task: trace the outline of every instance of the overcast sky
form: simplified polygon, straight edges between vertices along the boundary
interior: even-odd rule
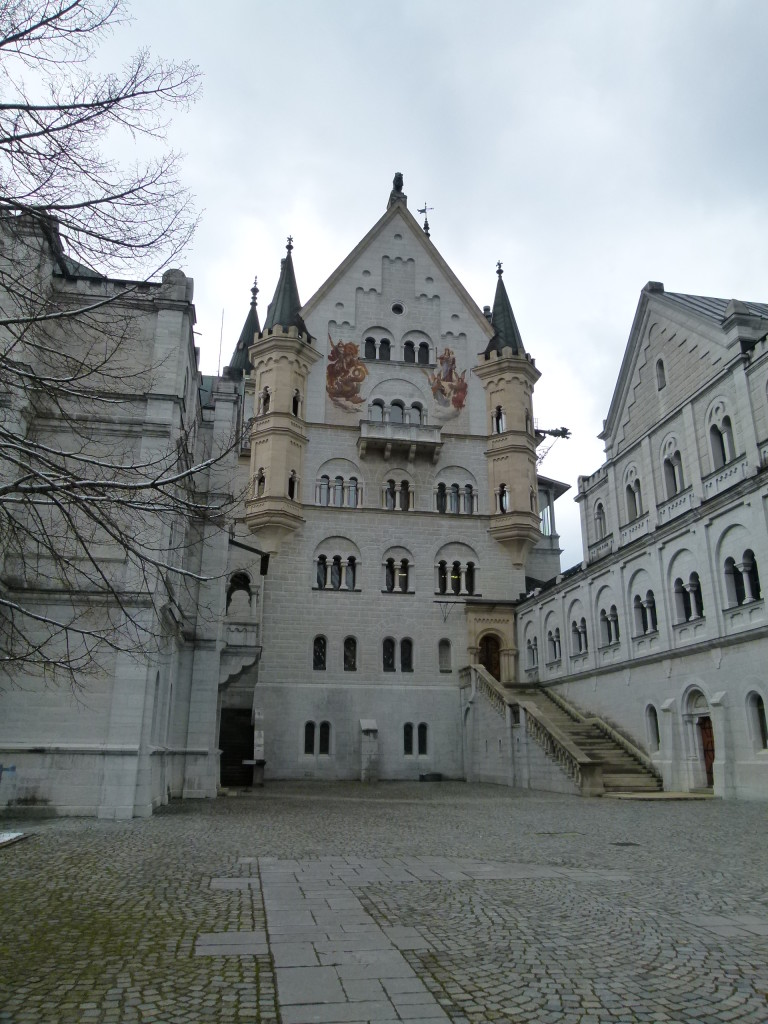
[[[555,443],[541,470],[573,487],[556,505],[565,568],[582,559],[577,507],[571,500],[579,473],[591,473],[602,463],[601,431],[641,288],[649,280],[662,280],[668,290],[766,301],[768,280],[765,117],[768,110],[768,4],[763,0],[462,0],[221,0],[214,5],[193,0],[134,0],[134,25],[120,30],[103,52],[105,58],[149,44],[161,56],[192,59],[204,73],[203,97],[173,124],[172,143],[186,152],[185,178],[205,216],[182,268],[194,277],[203,372],[216,372],[222,309],[224,313],[223,366],[228,361],[247,311],[253,277],[258,274],[262,320],[275,286],[287,233],[294,235],[294,261],[304,302],[384,212],[394,171],[403,171],[411,212],[428,201],[433,241],[480,306],[493,300],[496,259],[504,262],[506,285],[526,347],[542,373],[533,400],[539,426],[569,426],[574,438]]]

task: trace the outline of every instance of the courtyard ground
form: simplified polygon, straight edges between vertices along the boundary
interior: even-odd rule
[[[768,804],[728,802],[644,802],[584,799],[457,783],[272,784],[252,794],[209,802],[175,802],[148,820],[119,822],[67,819],[2,821],[2,830],[23,829],[30,838],[0,849],[0,1020],[3,1024],[269,1022],[292,1024],[407,1021],[418,1024],[500,1021],[551,1024],[670,1022],[674,1024],[764,1024],[768,1019]]]

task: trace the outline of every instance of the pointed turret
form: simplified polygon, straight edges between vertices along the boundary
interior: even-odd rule
[[[489,433],[488,448],[485,454],[488,464],[489,505],[494,510],[489,529],[490,534],[511,552],[516,565],[523,567],[528,553],[540,537],[537,500],[536,437],[533,424],[532,393],[539,374],[532,359],[525,351],[502,278],[502,267],[500,261],[497,265],[497,284],[492,314],[490,320],[494,333],[474,371],[485,388]]]
[[[257,298],[258,292],[257,279],[254,277],[254,283],[251,289],[251,300],[249,310],[228,368],[228,376],[238,379],[245,373],[247,373],[252,369],[248,350],[261,330],[257,310]]]
[[[287,255],[281,262],[281,270],[279,279],[272,302],[269,305],[264,328],[264,332],[269,332],[278,326],[283,328],[296,327],[300,333],[308,335],[306,327],[300,314],[301,306],[291,254],[293,248],[292,239],[289,235],[286,247]]]
[[[497,283],[491,319],[491,324],[495,332],[494,336],[489,342],[485,350],[485,358],[489,359],[493,353],[500,355],[526,355],[522,340],[502,277],[503,272],[500,260],[497,264]]]

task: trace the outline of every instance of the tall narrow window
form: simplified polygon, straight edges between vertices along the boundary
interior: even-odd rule
[[[449,639],[444,638],[439,641],[438,650],[439,672],[449,672],[452,670],[451,661],[451,644]]]
[[[464,508],[463,510],[465,514],[472,514],[474,511],[474,492],[472,484],[466,484],[464,490]]]
[[[468,561],[465,573],[466,593],[473,596],[475,592],[475,565],[472,561]]]
[[[447,494],[446,485],[443,483],[439,483],[437,488],[436,499],[436,505],[438,513],[445,513],[447,510]]]
[[[394,479],[387,480],[385,495],[385,506],[387,510],[394,510],[396,506],[397,488]]]
[[[358,505],[358,479],[353,476],[349,479],[347,495],[347,505],[351,508],[356,508]]]
[[[320,477],[318,493],[319,503],[322,506],[328,506],[330,502],[330,479],[326,474]]]
[[[626,490],[627,511],[628,521],[631,521],[637,518],[639,514],[635,492],[632,485],[627,485]]]
[[[426,365],[430,362],[429,353],[429,345],[425,342],[419,343],[418,352],[418,363],[422,365]]]
[[[314,638],[313,645],[313,670],[322,671],[326,670],[326,656],[327,644],[325,636],[319,635]]]
[[[586,653],[588,650],[588,645],[587,628],[586,621],[583,616],[580,622],[580,631],[582,638],[582,651]]]
[[[604,507],[602,503],[598,502],[595,508],[595,512],[594,516],[595,522],[596,538],[599,540],[604,539],[606,532],[606,517]]]
[[[317,585],[318,589],[324,589],[327,584],[327,557],[324,555],[319,555],[317,562],[317,571],[316,575]]]
[[[662,390],[666,385],[665,367],[662,359],[658,359],[656,365],[657,390]]]
[[[370,337],[365,339],[364,348],[364,358],[367,360],[376,360],[376,344],[374,339]]]
[[[418,403],[412,403],[410,410],[410,423],[416,425],[421,425],[424,421],[424,412],[421,405]]]
[[[415,347],[413,342],[409,341],[404,343],[404,362],[409,363],[415,363],[416,359]]]
[[[454,561],[452,565],[451,574],[451,587],[452,591],[455,595],[459,595],[461,591],[461,567],[460,562]]]
[[[256,482],[256,494],[258,498],[264,496],[266,483],[265,474],[263,468],[260,468],[257,475]]]
[[[402,672],[413,672],[413,645],[412,640],[408,638],[403,638],[400,644],[400,666]]]
[[[573,619],[571,627],[571,654],[576,655],[581,653],[581,635],[576,621]]]
[[[408,593],[409,577],[409,561],[405,558],[401,560],[398,572],[398,583],[400,591],[404,593]]]
[[[391,345],[389,341],[390,340],[382,339],[379,344],[379,351],[378,356],[379,360],[389,361],[391,354]]]
[[[704,610],[702,592],[698,573],[692,572],[689,578],[689,586],[690,602],[692,613],[696,613],[692,617],[701,618],[704,614]]]
[[[677,578],[674,583],[674,595],[676,619],[678,623],[683,623],[688,622],[691,618],[691,597],[681,578]]]
[[[341,589],[342,575],[341,557],[337,555],[333,557],[331,565],[331,586],[333,590],[337,590]]]
[[[501,405],[499,405],[494,409],[493,420],[494,433],[500,434],[505,431],[505,417],[503,409]]]
[[[270,393],[268,387],[264,387],[261,393],[261,405],[262,413],[267,414],[270,409],[271,398]]]
[[[447,563],[441,560],[438,565],[438,589],[439,593],[444,594],[448,591],[448,574]]]
[[[761,599],[761,591],[757,563],[753,551],[748,549],[744,553],[742,557],[742,569],[745,582],[746,600],[752,601]]]
[[[410,493],[411,495],[409,484],[407,480],[403,480],[401,483],[399,493],[399,506],[400,510],[409,510],[410,506]]]
[[[318,751],[319,755],[330,755],[330,722],[324,721],[320,723],[319,736],[319,746]]]
[[[403,752],[405,756],[413,756],[413,723],[405,723],[403,729]]]
[[[658,624],[656,607],[654,594],[652,590],[646,592],[645,605],[647,611],[648,627],[648,631],[655,632],[658,630]]]
[[[499,484],[498,497],[498,509],[499,513],[506,513],[509,508],[509,495],[505,484]]]
[[[293,394],[292,401],[292,415],[298,417],[300,408],[300,393],[298,389],[295,389]]]
[[[636,595],[633,602],[634,612],[634,622],[635,636],[642,636],[648,632],[648,623],[647,612],[640,595]]]
[[[388,637],[384,639],[382,647],[382,666],[384,672],[395,672],[395,642],[393,638]]]
[[[394,424],[402,424],[404,421],[404,407],[402,403],[398,401],[393,401],[390,406],[390,422]]]
[[[673,497],[679,493],[684,489],[681,456],[679,451],[676,451],[670,456],[664,459],[664,475],[665,479],[666,495],[668,499]]]
[[[725,560],[725,573],[726,589],[729,607],[734,607],[744,604],[745,594],[744,583],[742,575],[733,558],[730,557]]]
[[[375,401],[371,404],[370,411],[370,418],[372,422],[382,422],[384,409],[383,403],[379,401]]]
[[[342,476],[336,476],[334,480],[333,495],[333,504],[337,507],[341,507],[343,503],[344,482]]]
[[[392,557],[386,560],[385,567],[385,588],[387,592],[393,592],[395,588],[395,561]]]
[[[304,755],[313,755],[315,748],[315,723],[310,721],[305,724],[304,731]]]
[[[345,572],[345,581],[346,589],[354,592],[356,581],[356,560],[354,556],[348,556]]]
[[[763,750],[768,748],[768,722],[766,718],[766,711],[764,701],[760,694],[753,692],[748,696],[748,710],[751,721],[754,747],[759,750]]]
[[[612,629],[612,636],[613,642],[619,642],[620,638],[619,621],[616,605],[612,605],[609,614],[609,618]]]
[[[288,495],[289,499],[294,500],[297,498],[297,475],[294,469],[289,475],[288,484]]]
[[[658,716],[655,706],[649,704],[646,709],[646,717],[649,747],[649,752],[654,753],[660,749],[660,738]]]
[[[344,667],[344,671],[352,672],[357,670],[357,642],[355,637],[346,637],[343,645]]]
[[[417,732],[418,738],[418,754],[424,757],[427,753],[427,744],[428,728],[426,723],[419,723]]]
[[[451,513],[458,514],[459,512],[459,496],[460,492],[458,484],[455,483],[451,485],[449,496],[449,509]]]

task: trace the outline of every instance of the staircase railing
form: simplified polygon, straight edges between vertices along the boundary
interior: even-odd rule
[[[623,735],[598,716],[586,715],[560,695],[547,688],[541,691],[560,708],[567,715],[584,725],[592,725],[618,745],[627,753],[657,778],[662,779],[661,773],[647,754],[641,750]]]
[[[460,684],[462,688],[470,687],[473,695],[479,693],[490,703],[495,712],[506,718],[507,710],[517,706],[524,710],[526,734],[574,781],[583,796],[595,796],[603,794],[602,766],[580,750],[546,715],[539,707],[532,702],[516,697],[511,697],[505,689],[482,665],[470,665],[460,671]]]

